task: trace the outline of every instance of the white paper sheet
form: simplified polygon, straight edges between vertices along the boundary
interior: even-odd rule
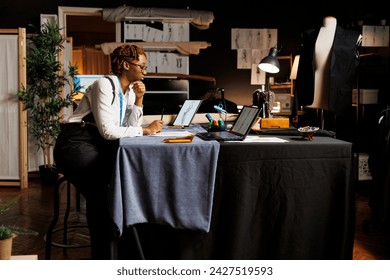
[[[245,143],[252,142],[271,143],[285,143],[289,141],[287,140],[275,137],[270,137],[254,136],[250,135],[246,137],[244,141],[240,141],[243,142],[247,142]]]
[[[159,133],[151,135],[149,136],[166,137],[184,137],[190,134],[193,134],[188,131],[184,130],[179,130],[181,131],[163,131]]]

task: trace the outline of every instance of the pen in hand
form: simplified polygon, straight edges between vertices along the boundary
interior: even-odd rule
[[[163,107],[161,114],[161,119],[159,120],[163,120],[164,113],[164,109]]]

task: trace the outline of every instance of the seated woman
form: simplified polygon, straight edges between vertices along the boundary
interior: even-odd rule
[[[200,113],[214,113],[218,111],[214,108],[215,105],[220,107],[225,110],[229,113],[238,113],[237,104],[231,101],[224,98],[224,89],[222,88],[212,88],[208,89],[204,96],[201,98],[203,101],[199,108],[197,112]]]
[[[91,258],[95,260],[100,259],[110,259],[112,255],[111,245],[116,241],[116,235],[117,231],[111,219],[108,194],[119,139],[123,137],[132,137],[155,134],[162,130],[163,120],[154,120],[146,126],[142,126],[143,120],[143,100],[146,89],[143,80],[146,74],[147,55],[143,49],[135,45],[123,44],[115,49],[111,55],[111,74],[98,79],[88,87],[78,107],[63,126],[57,139],[54,151],[54,157],[57,167],[66,175],[85,198],[86,202],[86,211],[91,241]]]

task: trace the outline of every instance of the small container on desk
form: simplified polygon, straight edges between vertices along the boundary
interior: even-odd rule
[[[220,112],[219,120],[215,120],[209,117],[210,115],[206,117],[210,120],[209,121],[208,131],[222,131],[226,130],[227,126],[226,128],[225,122],[222,117],[222,113]]]

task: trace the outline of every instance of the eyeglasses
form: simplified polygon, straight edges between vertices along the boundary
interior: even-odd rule
[[[128,62],[129,64],[139,67],[139,68],[141,71],[142,72],[146,72],[147,70],[147,66],[142,66],[138,64],[130,62]]]

